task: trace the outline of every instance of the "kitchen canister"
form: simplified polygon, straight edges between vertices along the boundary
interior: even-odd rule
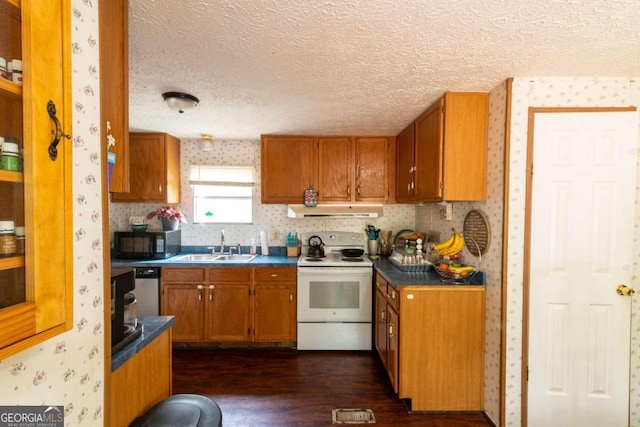
[[[0,255],[8,256],[11,255],[15,255],[17,251],[17,244],[15,230],[15,226],[14,221],[0,221]]]
[[[2,150],[0,156],[0,169],[11,171],[20,171],[19,150],[17,142],[8,142],[15,140],[10,138],[6,138],[2,145]]]

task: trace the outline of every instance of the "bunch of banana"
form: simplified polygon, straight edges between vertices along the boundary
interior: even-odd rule
[[[466,273],[470,273],[475,270],[475,267],[470,265],[463,265],[459,267],[458,267],[451,265],[448,269],[450,272],[463,275]]]
[[[442,257],[449,256],[459,253],[463,249],[465,241],[463,235],[454,228],[452,228],[452,233],[450,237],[445,241],[435,245],[433,249],[437,252],[438,255]]]

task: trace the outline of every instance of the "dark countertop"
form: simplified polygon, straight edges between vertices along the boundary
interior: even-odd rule
[[[175,323],[175,318],[172,316],[148,316],[146,317],[139,317],[138,322],[143,324],[144,327],[141,336],[112,355],[111,362],[111,371],[113,372],[155,339],[162,333]]]
[[[486,285],[486,274],[480,271],[473,276],[468,284],[462,283],[446,283],[441,280],[441,276],[435,271],[432,268],[425,272],[406,272],[399,269],[386,257],[380,257],[377,259],[373,259],[374,269],[380,273],[389,283],[395,286],[420,285],[444,285],[471,286]]]
[[[172,258],[157,260],[148,260],[142,261],[138,260],[118,259],[111,259],[111,268],[139,267],[223,267],[227,268],[250,267],[254,266],[259,267],[294,267],[297,265],[298,257],[291,257],[276,255],[259,255],[249,262],[244,263],[196,262],[191,262],[185,261],[183,262],[171,261]]]

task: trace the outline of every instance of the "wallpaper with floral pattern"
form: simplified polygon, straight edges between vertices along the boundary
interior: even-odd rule
[[[98,21],[97,1],[88,0],[72,0],[72,60],[73,140],[60,143],[73,143],[73,164],[74,296],[74,326],[72,330],[0,362],[0,405],[65,405],[65,426],[99,426],[103,424],[104,371],[103,274],[101,164],[103,152],[100,148]]]

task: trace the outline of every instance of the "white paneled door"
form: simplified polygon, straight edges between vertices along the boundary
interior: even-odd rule
[[[619,295],[615,290],[619,284],[631,285],[638,114],[634,112],[546,112],[535,114],[534,122],[530,249],[529,300],[528,427],[628,426],[631,297]]]

